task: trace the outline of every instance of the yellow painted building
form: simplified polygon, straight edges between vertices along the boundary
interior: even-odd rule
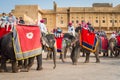
[[[57,27],[61,27],[63,30],[63,32],[67,31],[67,26],[69,22],[72,22],[75,27],[83,20],[87,22],[89,21],[93,26],[96,30],[102,30],[106,31],[107,34],[111,33],[113,31],[119,30],[120,28],[120,5],[118,5],[114,7],[113,6],[112,4],[106,3],[95,3],[91,6],[93,7],[58,7],[58,6],[54,1],[53,3],[53,8],[52,10],[42,9],[37,5],[17,5],[16,4],[15,9],[12,10],[12,11],[16,17],[18,17],[22,16],[24,19],[26,23],[35,23],[36,21],[41,19],[42,18],[46,20],[46,25],[49,31],[50,31],[54,28]]]

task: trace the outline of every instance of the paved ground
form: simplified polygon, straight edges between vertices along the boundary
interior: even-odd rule
[[[81,57],[80,56],[79,61],[78,65],[72,65],[70,58],[67,58],[65,63],[62,63],[58,58],[57,61],[57,68],[55,69],[53,69],[53,64],[52,60],[47,60],[49,61],[43,60],[43,68],[45,68],[41,71],[37,71],[35,70],[36,68],[36,60],[35,63],[29,72],[12,73],[11,72],[11,68],[9,73],[0,73],[0,80],[119,80],[120,78],[120,59],[118,58],[107,58],[101,57],[100,60],[101,58],[101,63],[95,63],[95,56],[94,58],[92,54],[90,58],[90,63],[83,63],[85,59],[84,57]]]

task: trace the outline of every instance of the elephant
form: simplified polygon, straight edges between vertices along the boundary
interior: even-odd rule
[[[64,58],[66,58],[67,52],[69,50],[71,54],[72,48],[72,44],[75,40],[75,37],[69,33],[64,33],[63,40],[63,41],[62,45],[63,43],[62,48],[62,53],[60,54],[64,54]]]
[[[80,41],[78,40],[76,40],[76,43],[75,41],[73,47],[72,45],[73,49],[71,55],[71,59],[73,64],[76,65],[78,61],[78,59],[80,56],[80,51],[83,50],[86,55],[84,56],[86,56],[85,63],[88,63],[89,62],[89,58],[90,54],[91,51],[85,48],[80,45]],[[99,55],[100,47],[100,37],[98,36],[96,36],[97,42],[98,40],[98,45],[97,45],[95,50],[94,53],[94,54],[96,58],[96,63],[100,63]]]
[[[17,65],[17,61],[19,60],[16,60],[15,53],[14,51],[12,37],[13,39],[13,32],[11,32],[7,34],[1,38],[0,43],[1,57],[1,61],[0,72],[7,72],[8,70],[7,69],[6,62],[9,58],[11,60],[12,68],[12,72],[15,73],[19,72],[20,69]],[[35,69],[40,70],[42,69],[42,54],[36,56],[37,60],[37,68]],[[33,64],[34,60],[35,57],[30,57],[32,58],[28,58],[28,64],[26,69],[27,69],[28,72],[29,70]]]
[[[113,57],[115,54],[115,52],[116,40],[115,38],[110,38],[109,43],[110,56],[111,57]]]
[[[111,57],[115,56],[114,57],[120,56],[119,55],[119,49],[118,42],[116,38],[110,38],[109,43],[110,56]]]
[[[46,57],[47,60],[52,58],[52,55],[53,55],[54,67],[53,67],[55,70],[56,66],[56,53],[55,42],[55,38],[54,34],[49,34],[51,33],[44,35],[43,36],[43,40],[42,38],[43,46],[44,46],[43,49],[47,49],[48,53],[47,54],[47,59]],[[53,53],[53,54],[52,54],[52,53]]]

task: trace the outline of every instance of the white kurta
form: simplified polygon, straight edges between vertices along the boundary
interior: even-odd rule
[[[110,38],[116,38],[116,34],[111,34]]]
[[[75,30],[73,26],[69,27],[71,26],[68,26],[68,33],[71,33],[74,37],[75,35]]]
[[[45,24],[44,23],[40,23],[39,26],[41,30],[41,32],[48,34],[46,33],[48,32]]]

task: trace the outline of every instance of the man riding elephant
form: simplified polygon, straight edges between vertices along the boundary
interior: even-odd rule
[[[75,30],[73,24],[72,26],[72,22],[71,21],[68,25],[68,33],[69,33],[74,36],[75,36]]]

